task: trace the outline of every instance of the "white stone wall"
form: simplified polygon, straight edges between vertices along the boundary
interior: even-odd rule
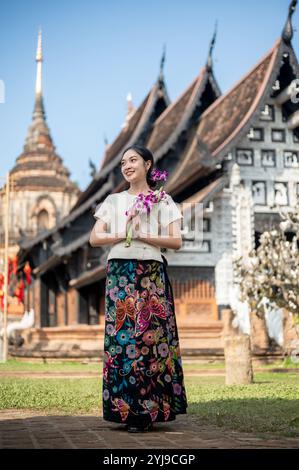
[[[270,208],[275,204],[275,195],[274,184],[281,182],[287,185],[289,204],[283,207],[287,210],[294,206],[296,202],[296,186],[299,182],[299,162],[295,164],[291,169],[284,166],[284,151],[292,151],[299,152],[299,143],[294,141],[293,132],[287,129],[286,123],[283,120],[280,106],[274,105],[273,101],[269,100],[269,104],[274,106],[275,121],[263,121],[257,118],[252,123],[252,127],[259,127],[264,129],[264,141],[253,141],[247,136],[241,140],[232,152],[234,159],[237,160],[237,152],[239,148],[247,148],[253,150],[254,162],[254,166],[249,166],[243,165],[239,162],[241,177],[244,181],[246,187],[253,193],[253,185],[255,181],[264,181],[266,188],[266,204],[259,204],[254,193],[254,210],[256,213],[261,212],[273,212],[274,208]],[[276,167],[265,167],[262,163],[262,150],[275,150],[276,154]],[[273,142],[271,134],[271,129],[284,129],[285,133],[285,142]]]
[[[232,191],[238,191],[231,186],[222,190],[213,200],[205,211],[203,217],[210,219],[210,232],[203,232],[203,239],[210,242],[210,253],[193,245],[192,241],[185,243],[178,252],[169,252],[168,257],[169,263],[181,266],[215,267],[216,296],[218,305],[229,303],[229,292],[233,283],[232,264],[232,257],[235,251],[244,245],[241,241],[245,230],[247,234],[247,240],[245,244],[250,245],[249,240],[254,234],[254,218],[250,212],[257,213],[265,213],[278,212],[273,206],[279,200],[275,198],[275,183],[286,183],[288,194],[288,205],[282,207],[290,210],[296,203],[296,193],[299,188],[299,143],[294,141],[293,132],[287,129],[286,124],[283,120],[280,107],[276,106],[270,99],[268,103],[274,107],[275,121],[265,121],[257,117],[252,123],[252,127],[263,128],[264,139],[260,141],[252,140],[248,135],[241,139],[235,147],[231,150],[232,162],[237,161],[237,149],[250,149],[253,153],[253,165],[250,166],[238,161],[241,185],[252,195],[253,205],[252,212],[244,207],[240,208],[240,214],[245,214],[248,225],[248,231],[245,226],[237,228],[235,220],[236,216],[233,205]],[[254,181],[264,181],[266,188],[266,204],[259,204],[253,189]],[[262,150],[275,150],[276,156],[276,167],[264,166],[262,162]],[[298,152],[298,163],[295,162],[291,169],[284,166],[284,151]],[[285,133],[285,142],[273,142],[271,133],[272,129],[282,129]]]
[[[230,252],[232,245],[232,214],[230,202],[231,198],[231,190],[225,189],[219,193],[204,211],[202,217],[209,220],[209,231],[203,231],[202,236],[203,242],[202,246],[194,246],[192,240],[183,243],[183,247],[178,252],[172,251],[167,255],[169,262],[179,266],[205,266],[214,267],[221,258],[225,252]],[[209,242],[210,252],[206,251],[205,242]],[[184,220],[184,225],[190,226],[188,220]]]

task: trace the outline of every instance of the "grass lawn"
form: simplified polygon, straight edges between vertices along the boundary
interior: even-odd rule
[[[285,374],[266,372],[254,373],[254,383],[249,385],[238,385],[226,386],[224,377],[198,377],[188,378],[186,382],[190,408],[189,412],[191,416],[196,416],[202,423],[211,424],[230,429],[263,434],[269,432],[287,436],[299,436],[299,374],[289,373]]]
[[[48,362],[44,363],[40,362],[24,362],[17,359],[9,359],[4,363],[0,363],[0,371],[37,371],[41,372],[60,371],[72,372],[76,371],[80,372],[91,371],[101,371],[102,367],[102,362],[94,363],[75,362],[66,362],[68,361],[60,362]]]
[[[299,436],[299,374],[290,372],[286,373],[273,373],[266,370],[254,374],[254,383],[249,385],[231,386],[226,386],[224,376],[205,376],[185,377],[189,407],[188,412],[190,419],[195,420],[204,425],[212,424],[227,429],[251,432],[260,435],[271,432],[287,436]],[[1,377],[0,382],[0,409],[6,409],[10,408],[40,410],[62,414],[101,413],[102,400],[101,391],[102,383],[101,378],[102,364],[82,364],[78,363],[50,364],[21,363],[16,361],[0,365],[0,370],[56,370],[99,370],[99,377],[85,378],[65,378],[61,379],[51,378],[19,378]],[[196,364],[188,364],[193,370]],[[202,363],[196,366],[202,369]]]

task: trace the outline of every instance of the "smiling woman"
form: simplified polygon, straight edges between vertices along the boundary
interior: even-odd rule
[[[134,231],[130,246],[125,245],[128,219],[125,214],[139,193],[149,194],[156,185],[151,169],[154,161],[153,156],[147,148],[134,146],[124,151],[121,162],[121,170],[124,177],[130,184],[129,189],[120,193],[109,194],[94,214],[101,226],[101,233],[95,231],[89,241],[95,246],[113,241],[113,246],[108,254],[106,270],[105,324],[103,383],[103,416],[105,420],[126,424],[128,432],[135,432],[151,430],[154,422],[166,422],[174,420],[177,414],[184,414],[188,411],[178,333],[176,322],[173,291],[167,272],[167,261],[161,253],[161,247],[179,249],[181,245],[181,237],[179,224],[182,214],[169,194],[152,207],[149,221],[145,212],[132,217],[132,221],[139,216],[139,229]],[[159,218],[161,226],[168,229],[167,236],[158,234]]]
[[[152,153],[147,148],[135,145],[126,149],[123,153],[120,165],[123,176],[130,184],[131,194],[138,194],[139,192],[148,193],[152,189],[156,187],[156,181],[151,178],[151,172],[148,170],[154,166],[154,161]],[[146,183],[144,180],[145,177]]]

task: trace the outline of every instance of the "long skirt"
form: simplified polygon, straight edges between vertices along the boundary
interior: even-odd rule
[[[107,261],[106,272],[105,323],[103,381],[103,418],[108,421],[127,424],[146,424],[152,422],[166,422],[174,420],[177,414],[187,414],[187,404],[177,326],[175,315],[173,290],[167,274],[166,263],[155,260],[146,260],[113,258]]]

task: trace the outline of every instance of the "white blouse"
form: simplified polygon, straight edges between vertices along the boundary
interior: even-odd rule
[[[126,227],[126,223],[127,217],[125,213],[133,203],[136,196],[126,191],[108,195],[96,210],[93,217],[100,219],[107,223],[109,233],[124,232]],[[167,234],[167,227],[170,223],[183,217],[180,210],[169,194],[166,194],[166,199],[154,205],[149,214],[145,213],[140,213],[141,227],[141,231],[157,237],[158,233],[159,223],[161,224],[161,235]],[[142,259],[153,259],[163,262],[161,254],[161,248],[150,244],[143,241],[132,238],[130,247],[125,247],[125,239],[113,244],[108,254],[107,261],[112,258],[133,259],[131,258]]]

